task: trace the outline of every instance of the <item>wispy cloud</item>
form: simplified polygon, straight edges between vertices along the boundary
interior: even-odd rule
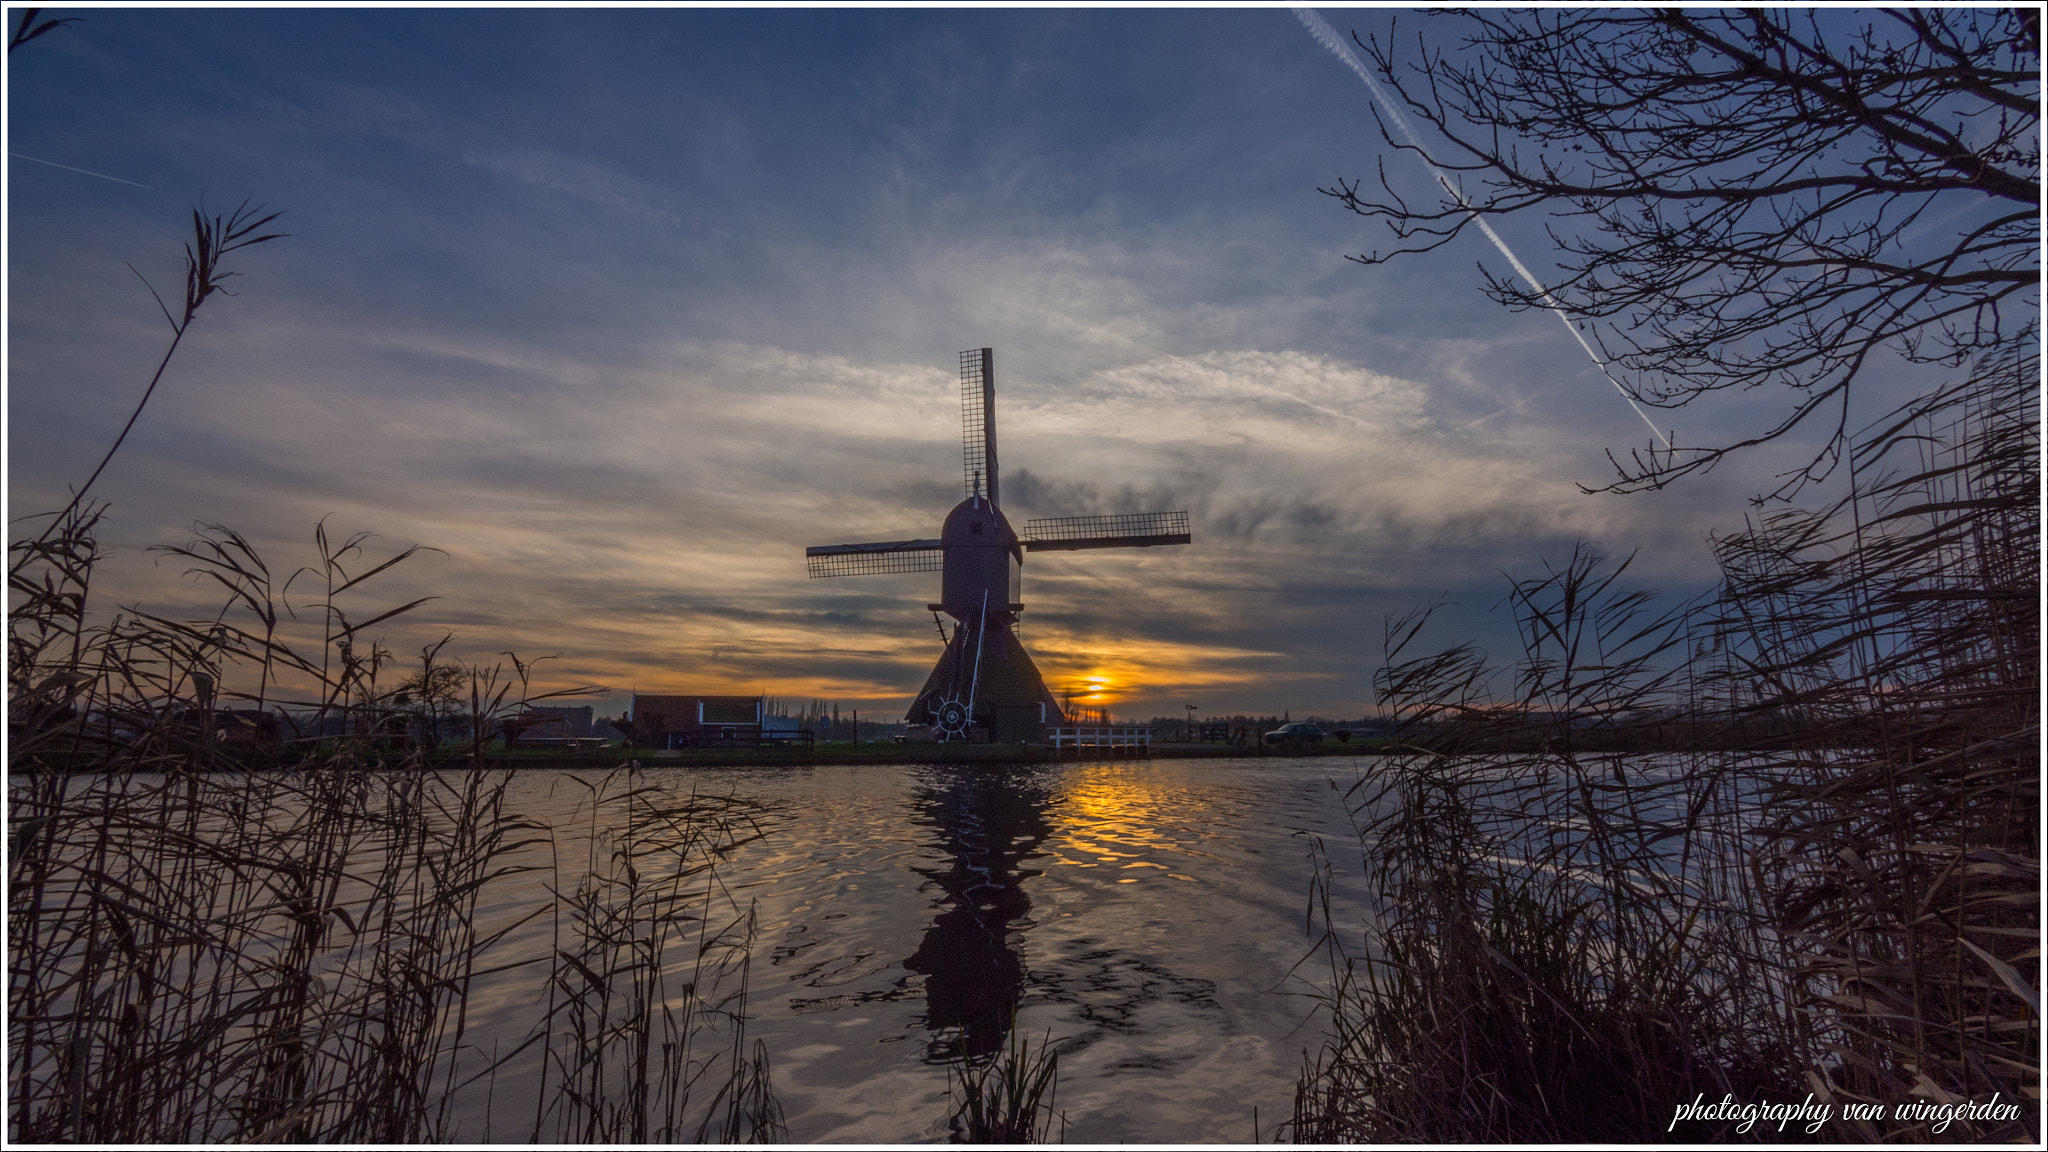
[[[364,58],[285,37],[198,96],[181,89],[106,130],[135,150],[176,147],[229,168],[206,186],[290,173],[294,231],[196,331],[148,419],[104,483],[114,506],[102,602],[204,612],[202,587],[151,561],[146,545],[183,538],[197,518],[234,524],[286,569],[302,562],[313,523],[433,546],[364,601],[439,597],[385,637],[402,654],[452,629],[468,655],[563,653],[545,676],[655,690],[712,684],[841,699],[881,711],[907,703],[937,654],[929,575],[809,581],[805,545],[932,533],[961,490],[955,351],[997,347],[1004,489],[1013,516],[1188,509],[1193,547],[1030,557],[1023,635],[1054,682],[1109,674],[1121,710],[1174,709],[1196,689],[1205,708],[1363,710],[1379,614],[1450,590],[1480,631],[1499,576],[1583,536],[1647,550],[1640,572],[1681,585],[1702,568],[1704,530],[1725,517],[1711,489],[1625,501],[1578,495],[1627,413],[1582,391],[1583,364],[1549,332],[1446,292],[1441,269],[1395,284],[1345,267],[1343,218],[1313,191],[1333,146],[1300,112],[1336,89],[1308,78],[1300,31],[1265,14],[1062,14],[1063,25],[1115,22],[1141,47],[1150,19],[1173,19],[1212,71],[1205,80],[1166,59],[1134,58],[1107,72],[1088,36],[1039,36],[1026,51],[985,26],[1032,15],[882,14],[834,17],[879,30],[874,58],[796,46],[735,97],[729,58],[752,42],[713,40],[662,70],[584,73],[578,99],[521,101],[482,62],[548,47],[524,15],[493,24],[508,40],[459,44],[458,76],[364,79]],[[40,291],[13,297],[11,492],[18,512],[53,503],[162,339],[117,245],[177,244],[176,220],[89,215],[17,188],[15,276]],[[141,14],[135,59],[164,51],[187,24],[230,16]],[[600,13],[564,16],[599,56],[638,59]],[[300,16],[344,29],[373,47],[382,26],[357,13]],[[1261,72],[1229,36],[1259,38],[1256,56],[1302,66]],[[992,71],[962,60],[1027,55]],[[75,83],[119,83],[114,64]]]

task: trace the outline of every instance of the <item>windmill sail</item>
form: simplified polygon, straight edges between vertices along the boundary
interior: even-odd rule
[[[1184,511],[1029,519],[1020,538],[1027,551],[1071,550],[1191,544],[1188,514]]]
[[[966,498],[984,495],[992,505],[1000,506],[994,403],[993,349],[983,348],[961,352],[959,356],[963,421],[963,449]]]
[[[809,547],[805,550],[810,578],[935,571],[943,570],[943,556],[940,539],[925,539]]]

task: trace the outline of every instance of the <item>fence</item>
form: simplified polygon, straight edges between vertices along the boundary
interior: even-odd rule
[[[1049,729],[1053,745],[1056,749],[1073,748],[1143,748],[1149,750],[1151,739],[1151,728],[1119,725],[1089,725],[1085,726],[1062,726]]]

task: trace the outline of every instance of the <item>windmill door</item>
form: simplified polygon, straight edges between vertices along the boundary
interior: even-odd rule
[[[1038,704],[1024,705],[999,705],[995,707],[994,742],[1000,744],[1014,744],[1043,741],[1043,725],[1040,721],[1042,710]]]

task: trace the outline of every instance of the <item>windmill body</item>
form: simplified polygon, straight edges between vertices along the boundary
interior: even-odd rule
[[[1185,544],[1190,542],[1186,512],[1033,519],[1020,536],[1000,509],[995,428],[993,352],[985,348],[960,353],[966,497],[947,515],[938,538],[821,546],[807,549],[809,573],[813,578],[933,571],[941,572],[940,600],[927,608],[950,615],[956,623],[945,649],[906,716],[908,724],[928,727],[940,740],[1030,741],[1066,718],[1014,631],[1021,611],[1021,575],[1024,552]]]

